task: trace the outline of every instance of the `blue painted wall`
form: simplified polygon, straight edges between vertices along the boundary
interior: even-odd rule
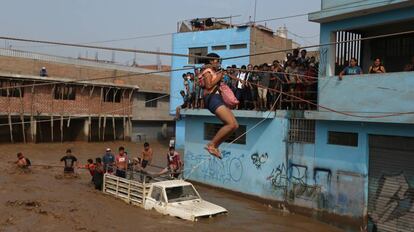
[[[292,205],[300,206],[325,211],[336,214],[359,218],[363,216],[366,212],[368,193],[368,168],[369,152],[368,135],[414,136],[414,125],[407,126],[402,124],[325,121],[316,121],[315,144],[295,143],[286,142],[286,137],[289,125],[289,120],[285,118],[270,118],[247,134],[247,145],[230,144],[222,144],[224,160],[218,160],[211,157],[203,148],[208,141],[204,140],[204,123],[220,123],[215,117],[207,116],[187,115],[185,119],[185,131],[192,131],[185,136],[185,146],[184,157],[186,178],[207,184],[268,199],[287,202]],[[327,131],[350,132],[358,133],[358,147],[353,147],[328,144]],[[246,118],[238,118],[240,125],[246,125],[248,130],[258,123],[262,119]]]
[[[184,158],[185,164],[185,177],[203,183],[265,198],[279,200],[283,200],[283,191],[275,185],[285,185],[286,173],[286,146],[285,139],[287,124],[287,120],[283,118],[268,119],[247,134],[246,145],[233,144],[231,145],[224,143],[221,147],[224,159],[220,160],[213,158],[203,149],[208,141],[204,140],[204,123],[221,123],[214,117],[186,116],[186,132],[191,131],[191,133],[186,133],[185,154]],[[261,119],[238,118],[239,125],[246,125],[248,130],[258,123]]]
[[[374,8],[390,6],[394,6],[398,4],[405,3],[409,3],[409,0],[395,0],[391,1],[371,0],[322,0],[321,5],[322,11],[316,12],[309,14],[309,20],[313,21],[335,16],[345,14],[351,13],[357,11],[368,10]]]
[[[319,87],[319,96],[318,103],[323,106],[339,111],[346,112],[352,112],[352,114],[365,116],[384,115],[396,112],[405,112],[414,110],[414,94],[411,90],[410,86],[414,86],[414,72],[401,72],[397,73],[377,74],[370,74],[355,76],[345,76],[341,82],[337,77],[320,78],[318,83]],[[402,115],[405,117],[393,117],[372,119],[377,121],[382,120],[387,120],[388,122],[405,123],[414,123],[414,115]],[[348,118],[352,118],[351,120],[368,120],[363,118],[356,118],[334,113],[329,113],[329,120],[350,120]],[[329,111],[320,106],[318,114]],[[325,116],[323,119],[328,119]]]
[[[324,197],[322,198],[326,203],[323,208],[327,209],[331,212],[343,215],[356,216],[362,216],[367,207],[368,189],[369,146],[368,141],[369,135],[380,135],[403,136],[414,137],[414,125],[375,123],[347,122],[330,121],[316,121],[315,159],[313,165],[310,169],[329,170],[331,175],[330,181],[326,183],[328,191],[324,192]],[[358,133],[358,146],[354,147],[328,144],[328,131],[349,132]]]

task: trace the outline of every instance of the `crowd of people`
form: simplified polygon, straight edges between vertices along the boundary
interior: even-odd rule
[[[167,161],[167,166],[160,171],[155,173],[150,173],[145,170],[151,165],[153,158],[153,151],[149,143],[145,142],[141,153],[136,157],[129,157],[124,147],[119,147],[117,156],[113,154],[111,148],[107,148],[103,156],[92,159],[88,159],[86,165],[80,165],[78,159],[73,154],[71,149],[67,149],[65,155],[60,160],[63,164],[63,169],[64,175],[76,175],[76,169],[87,169],[92,177],[91,181],[94,185],[95,189],[102,190],[104,173],[112,174],[123,178],[127,178],[127,172],[138,172],[155,177],[163,175],[168,175],[173,178],[178,178],[182,172],[183,166],[180,154],[176,151],[174,146],[170,146],[166,155]],[[31,161],[20,152],[17,155],[17,160],[15,163],[20,169],[28,171],[31,165]]]
[[[239,103],[235,108],[237,110],[251,110],[264,111],[281,109],[302,110],[311,110],[316,108],[317,91],[318,69],[319,64],[314,56],[308,57],[306,49],[301,50],[295,49],[292,53],[288,53],[284,61],[275,60],[270,64],[266,63],[259,65],[254,65],[250,64],[239,67],[235,65],[229,66],[222,70],[223,74],[222,82],[231,88]],[[176,119],[180,120],[180,109],[201,109],[205,108],[204,95],[204,90],[200,85],[200,80],[198,77],[202,69],[195,69],[194,73],[188,72],[182,75],[184,88],[180,92],[183,102],[177,109],[177,114]],[[342,80],[345,75],[359,75],[363,74],[362,68],[358,66],[358,62],[356,58],[351,58],[344,68],[339,71],[339,80]],[[380,58],[375,58],[368,70],[368,74],[386,73],[386,69]],[[404,71],[414,71],[414,57],[412,57],[411,62],[404,67]]]
[[[297,97],[303,98],[312,102],[316,101],[317,80],[318,70],[318,62],[314,56],[308,58],[306,49],[300,50],[296,49],[291,53],[287,53],[286,59],[283,61],[274,60],[271,64],[267,63],[256,65],[249,64],[238,67],[234,65],[226,67],[223,71],[223,82],[230,87],[239,102],[235,109],[238,110],[251,110],[264,111],[280,109],[310,109],[314,106],[310,104],[302,104]],[[177,110],[177,115],[179,115],[179,110],[184,108],[191,109],[201,109],[205,108],[204,95],[204,90],[200,85],[199,75],[202,69],[195,69],[194,73],[190,72],[182,74],[184,88],[180,93],[183,99],[183,104]],[[282,92],[287,94],[280,94]]]

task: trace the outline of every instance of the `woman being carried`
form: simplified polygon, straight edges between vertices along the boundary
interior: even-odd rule
[[[218,148],[239,126],[237,121],[232,112],[225,104],[219,90],[220,88],[220,84],[223,78],[223,73],[220,69],[220,58],[216,53],[211,53],[206,56],[210,58],[205,62],[204,70],[200,74],[200,79],[203,83],[204,93],[205,93],[204,100],[206,108],[212,113],[216,115],[224,124],[210,142],[206,145],[205,149],[212,155],[220,159],[222,158],[220,152]]]

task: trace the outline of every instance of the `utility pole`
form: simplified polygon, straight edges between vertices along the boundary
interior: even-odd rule
[[[255,25],[256,20],[256,16],[257,4],[257,0],[255,0],[254,11],[254,16],[253,21]]]

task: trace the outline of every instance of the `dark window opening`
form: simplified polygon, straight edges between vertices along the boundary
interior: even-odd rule
[[[24,97],[24,88],[20,88],[20,85],[21,87],[22,83],[16,81],[0,80],[0,96],[5,97]]]
[[[410,33],[406,34],[397,34],[402,32],[406,32],[414,30],[414,20],[410,20],[400,21],[387,24],[382,24],[361,28],[351,29],[347,31],[336,31],[335,34],[337,44],[335,46],[335,74],[339,74],[348,65],[351,58],[357,58],[357,65],[361,67],[364,74],[383,73],[384,71],[387,73],[395,72],[414,71],[414,64],[412,60],[414,56],[414,34]],[[374,62],[379,57],[382,67],[380,71],[370,69]],[[390,36],[367,39],[360,41],[359,39],[392,34],[396,35]]]
[[[225,45],[215,45],[217,46],[212,46],[212,50],[226,50],[227,48],[227,46]]]
[[[244,125],[240,125],[238,129],[229,136],[224,142],[230,143],[229,142],[233,142],[236,144],[241,144],[245,145],[246,143],[246,126]],[[204,139],[207,140],[211,140],[218,131],[223,125],[221,124],[208,123],[204,123]],[[237,140],[235,139],[238,138]]]
[[[54,99],[59,100],[75,100],[76,98],[76,91],[74,86],[62,85],[57,85],[56,87],[55,85],[54,95]]]
[[[206,56],[208,52],[208,47],[198,47],[196,48],[189,48],[189,58],[188,63],[191,64],[202,64],[204,59],[199,57],[192,57],[195,56]]]
[[[358,145],[358,133],[342,132],[340,132],[328,131],[328,144],[338,145],[349,146],[357,147]]]
[[[158,105],[158,100],[159,94],[155,93],[145,93],[145,107],[152,108],[156,108]]]
[[[247,44],[232,44],[234,45],[230,45],[230,49],[242,49],[247,48]]]
[[[117,103],[121,102],[121,98],[122,92],[120,90],[112,88],[104,88],[103,94],[103,101],[106,102],[117,102]]]

